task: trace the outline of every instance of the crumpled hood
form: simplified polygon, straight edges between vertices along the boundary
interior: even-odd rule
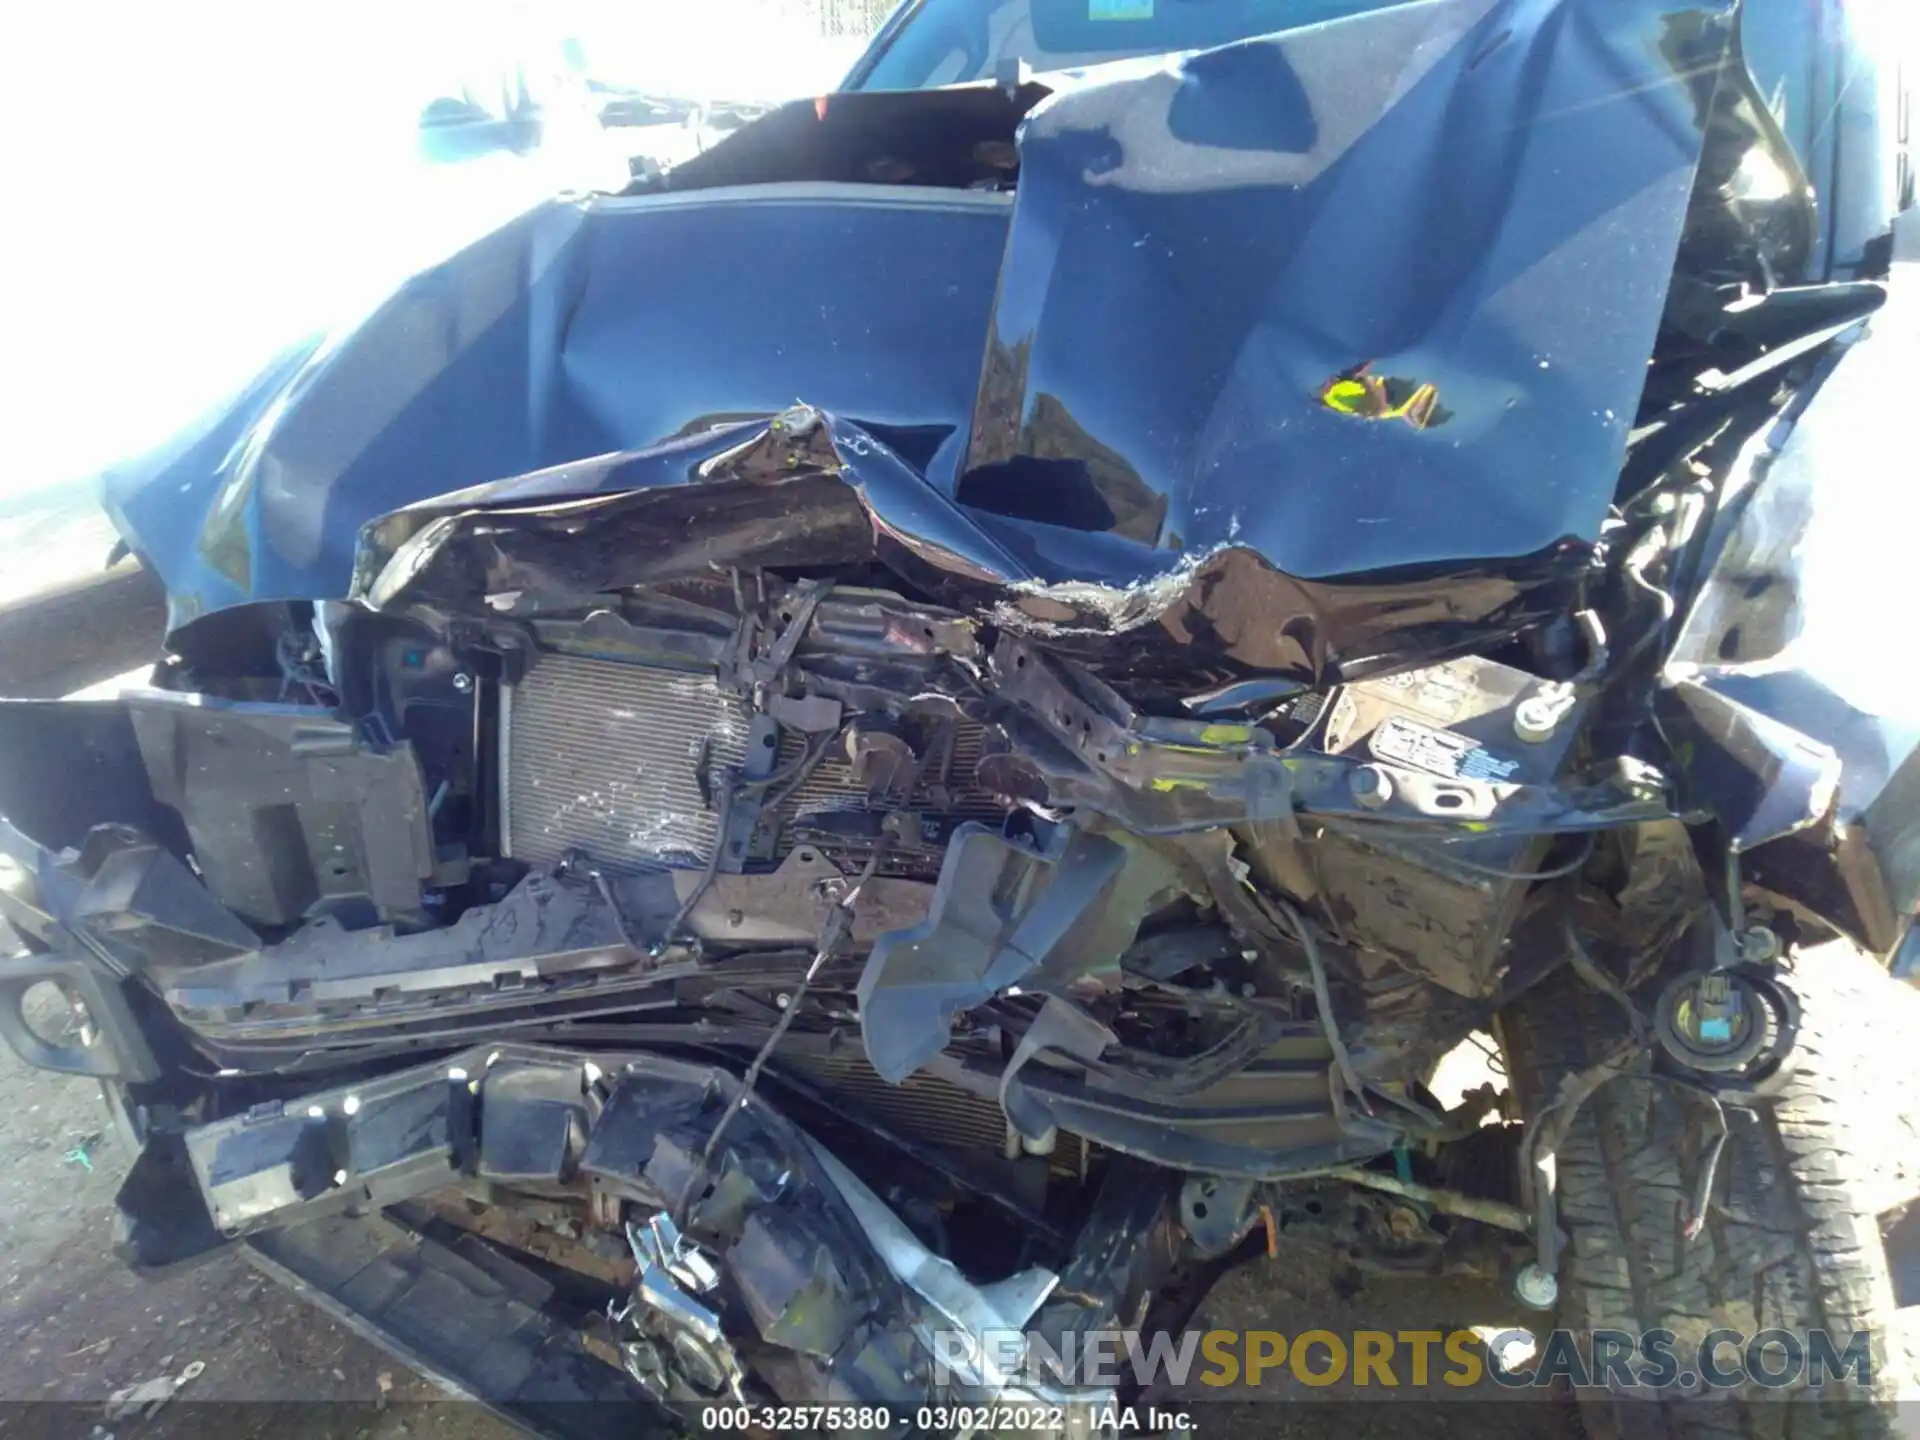
[[[199,433],[109,480],[109,503],[125,535],[167,581],[174,626],[246,601],[347,596],[367,523],[417,501],[447,499],[371,531],[359,596],[405,597],[405,577],[377,578],[397,539],[437,523],[436,551],[475,529],[512,529],[478,511],[702,481],[682,460],[737,449],[798,399],[832,418],[820,474],[856,494],[875,554],[894,542],[998,616],[1065,639],[1127,633],[1140,648],[1202,646],[1227,677],[1258,669],[1326,679],[1482,643],[1568,608],[1612,496],[1686,224],[1711,98],[1727,71],[1730,7],[1655,0],[1437,0],[1183,57],[1103,67],[1062,82],[1024,115],[1016,193],[848,183],[858,141],[935,126],[956,92],[847,96],[776,112],[675,176],[666,193],[552,203],[411,282],[358,328],[293,355]],[[702,545],[700,507],[675,501],[689,546]],[[700,188],[741,172],[743,156],[771,183]],[[622,582],[615,562],[567,581]],[[736,534],[732,562],[767,559]],[[819,126],[806,158],[785,137]],[[1240,595],[1230,616],[1209,605],[1217,591]]]

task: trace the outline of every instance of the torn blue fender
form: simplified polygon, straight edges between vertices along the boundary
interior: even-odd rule
[[[1920,527],[1920,489],[1901,483],[1909,380],[1920,357],[1920,315],[1910,301],[1880,312],[1826,362],[1827,373],[1805,406],[1751,445],[1732,475],[1712,542],[1714,560],[1670,655],[1662,709],[1669,735],[1694,756],[1687,779],[1727,828],[1750,876],[1836,923],[1878,955],[1892,951],[1920,906],[1920,680],[1906,661],[1914,646],[1911,593],[1912,537]]]

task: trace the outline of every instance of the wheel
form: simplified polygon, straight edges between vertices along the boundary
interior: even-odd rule
[[[1736,1331],[1743,1342],[1767,1330],[1785,1330],[1805,1347],[1797,1376],[1790,1342],[1763,1341],[1759,1367],[1788,1383],[1722,1388],[1606,1384],[1580,1392],[1583,1417],[1593,1433],[1698,1440],[1780,1436],[1784,1440],[1870,1440],[1912,1433],[1913,1415],[1896,1416],[1892,1399],[1914,1397],[1913,1313],[1901,1314],[1889,1236],[1920,1185],[1919,996],[1846,947],[1831,945],[1800,953],[1780,977],[1800,1006],[1797,1044],[1765,1095],[1724,1110],[1727,1131],[1701,1229],[1687,1238],[1695,1197],[1717,1130],[1710,1102],[1642,1070],[1608,1081],[1578,1110],[1555,1156],[1559,1223],[1569,1245],[1559,1264],[1557,1326],[1574,1332],[1671,1330],[1680,1378],[1694,1372],[1701,1341],[1716,1329]],[[1630,1031],[1622,1006],[1564,967],[1502,1012],[1498,1028],[1518,1097],[1529,1121],[1551,1105],[1563,1079],[1615,1051]],[[1854,1375],[1812,1391],[1804,1363],[1816,1330],[1841,1354],[1855,1331],[1870,1331],[1870,1388],[1858,1387]],[[1721,1375],[1740,1366],[1742,1347],[1721,1345],[1714,1352]],[[1646,1013],[1661,981],[1636,998]]]

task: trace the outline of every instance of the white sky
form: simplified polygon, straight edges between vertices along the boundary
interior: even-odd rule
[[[417,115],[451,78],[487,70],[491,56],[558,52],[557,37],[573,32],[648,83],[682,79],[681,94],[711,94],[710,85],[763,85],[774,99],[832,86],[852,56],[739,22],[753,0],[357,0],[304,6],[281,0],[200,0],[80,5],[24,0],[0,18],[0,118],[5,134],[4,367],[10,373],[0,490],[88,475],[161,439],[244,382],[280,347],[380,294],[394,281],[568,182],[559,157],[500,158],[431,168],[414,160]]]

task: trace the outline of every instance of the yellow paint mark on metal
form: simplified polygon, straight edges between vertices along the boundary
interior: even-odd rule
[[[1370,373],[1370,361],[1332,378],[1322,387],[1318,398],[1327,409],[1362,420],[1373,421],[1401,420],[1420,431],[1443,423],[1452,416],[1440,404],[1437,384]]]
[[[1200,737],[1203,743],[1214,745],[1244,744],[1252,740],[1251,731],[1245,726],[1215,724],[1204,727]]]

